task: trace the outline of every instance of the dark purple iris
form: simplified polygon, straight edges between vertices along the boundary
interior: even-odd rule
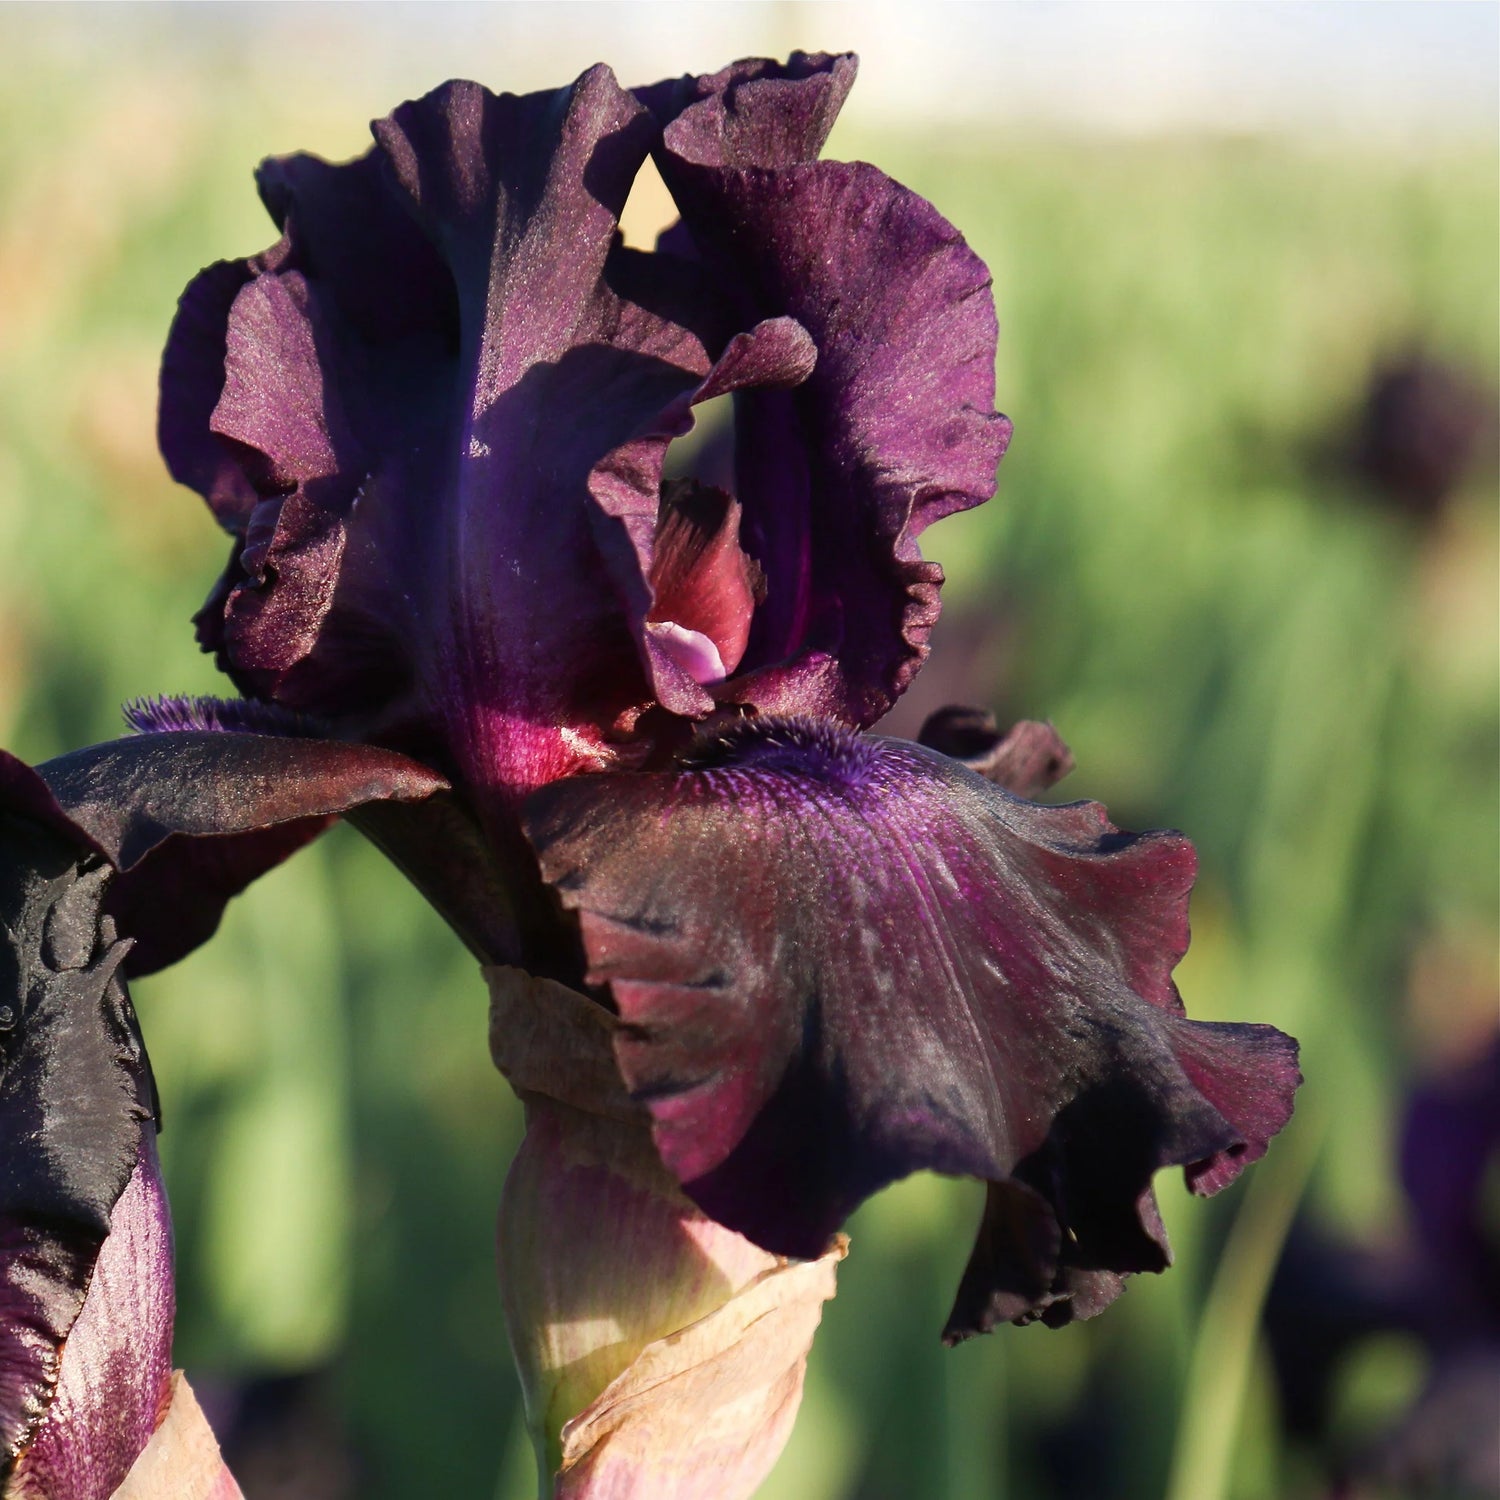
[[[1151,1178],[1172,1163],[1204,1194],[1229,1183],[1290,1116],[1296,1045],[1270,1028],[1187,1021],[1170,976],[1186,947],[1194,853],[1177,834],[1121,834],[1092,803],[1049,808],[1025,802],[1067,769],[1066,750],[1040,725],[1004,739],[971,717],[948,714],[917,745],[865,736],[922,664],[943,578],[916,545],[926,525],[989,498],[1011,426],[993,410],[996,325],[986,268],[931,206],[870,166],[817,160],[854,72],[853,58],[797,55],[627,92],[600,66],[566,89],[516,98],[453,82],[374,124],[375,149],[346,166],[297,155],[265,164],[258,183],[283,237],[261,256],[211,267],[185,293],[162,368],[161,442],[174,475],[202,493],[234,540],[228,569],[198,618],[200,637],[247,696],[350,739],[404,750],[444,770],[454,797],[358,815],[484,958],[571,982],[620,1016],[615,1058],[668,1166],[707,1213],[776,1252],[812,1257],[864,1196],[918,1168],[979,1177],[990,1187],[979,1239],[947,1332],[957,1339],[1005,1319],[1061,1322],[1102,1308],[1127,1274],[1169,1262]],[[668,444],[691,427],[693,406],[731,393],[735,412],[734,491],[662,476]],[[616,219],[649,154],[682,213],[652,253],[624,248]],[[145,727],[203,723],[206,710],[173,704],[141,714]]]
[[[400,756],[377,748],[223,731],[141,735],[64,756],[34,770],[0,751],[0,1077],[0,1491],[30,1500],[107,1500],[117,1489],[174,1402],[170,1357],[174,1309],[170,1220],[158,1170],[156,1090],[124,979],[174,961],[211,934],[227,899],[342,812],[373,798],[424,798],[444,785],[440,777]],[[226,1479],[214,1496],[238,1495]]]
[[[225,577],[199,618],[200,635],[245,692],[378,738],[416,744],[451,763],[475,799],[511,801],[563,775],[635,762],[720,706],[816,714],[859,729],[881,716],[923,659],[942,574],[916,547],[925,525],[988,498],[1010,428],[993,410],[994,315],[986,268],[931,206],[871,167],[815,160],[854,73],[852,58],[797,57],[786,67],[759,62],[630,94],[601,66],[558,93],[496,97],[473,83],[451,83],[375,124],[376,149],[343,167],[300,156],[266,163],[258,182],[284,237],[258,258],[211,267],[187,291],[165,355],[160,432],[173,474],[202,492],[237,542]],[[737,392],[736,494],[691,482],[662,486],[666,446],[691,426],[694,404]],[[622,247],[616,219],[641,164],[653,153],[684,211],[683,223],[650,255]]]

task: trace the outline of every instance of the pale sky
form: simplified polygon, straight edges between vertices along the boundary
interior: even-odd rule
[[[388,97],[421,92],[445,76],[466,75],[509,91],[559,85],[595,61],[608,61],[626,84],[717,67],[736,56],[851,47],[861,54],[861,79],[848,107],[850,128],[906,120],[998,122],[1046,129],[1156,132],[1185,128],[1355,134],[1398,143],[1454,135],[1495,139],[1500,108],[1500,5],[1491,0],[1021,0],[928,0],[921,5],[869,0],[516,0],[512,3],[295,3],[0,6],[4,35],[49,33],[70,53],[113,50],[131,31],[158,48],[206,48],[302,89],[332,75]]]

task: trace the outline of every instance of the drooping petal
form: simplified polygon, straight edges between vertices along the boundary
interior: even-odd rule
[[[936,753],[904,742],[859,738],[805,721],[764,721],[724,735],[674,771],[579,778],[535,793],[524,816],[544,877],[577,915],[593,982],[607,985],[625,1025],[616,1042],[617,1061],[634,1094],[650,1108],[661,1157],[707,1213],[777,1253],[812,1257],[864,1196],[920,1167],[1006,1185],[985,1232],[1003,1251],[971,1292],[972,1317],[1025,1316],[1075,1294],[1096,1302],[1117,1273],[1162,1269],[1168,1256],[1149,1186],[1158,1167],[1182,1164],[1200,1189],[1221,1187],[1287,1120],[1297,1079],[1294,1043],[1269,1028],[1189,1022],[1169,976],[1187,945],[1187,898],[1196,865],[1190,844],[1175,834],[1122,835],[1093,803],[1046,808],[1020,801]]]
[[[751,60],[713,76],[640,90],[665,130],[657,159],[693,244],[750,320],[789,316],[806,329],[819,354],[815,371],[793,390],[747,390],[736,400],[737,496],[744,508],[743,539],[768,580],[743,665],[744,680],[719,696],[771,712],[832,714],[848,724],[867,727],[887,709],[921,664],[937,614],[941,569],[921,558],[916,538],[933,521],[989,498],[1011,424],[993,411],[996,326],[988,272],[954,228],[928,203],[868,165],[815,160],[854,74],[854,58],[794,55],[787,65]]]
[[[424,799],[447,784],[441,776],[407,757],[372,747],[270,734],[188,729],[141,734],[68,753],[44,764],[34,773],[0,751],[0,765],[40,810],[49,802],[55,829],[69,829],[74,840],[105,856],[119,873],[106,894],[105,909],[135,944],[125,962],[128,975],[141,975],[173,963],[214,933],[226,902],[321,832],[335,816],[374,801]]]

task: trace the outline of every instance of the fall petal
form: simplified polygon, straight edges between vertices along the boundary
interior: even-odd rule
[[[1267,1028],[1193,1023],[1184,1017],[1169,973],[1185,948],[1193,850],[1176,834],[1121,835],[1091,803],[1049,808],[1022,802],[935,753],[903,742],[853,737],[817,724],[763,721],[708,742],[686,766],[660,773],[588,777],[542,790],[526,806],[526,825],[546,879],[578,918],[593,983],[607,984],[623,1022],[615,1052],[632,1093],[650,1109],[661,1157],[706,1212],[777,1253],[813,1257],[863,1197],[919,1167],[1023,1185],[1040,1197],[1070,1243],[1068,1265],[1081,1272],[1162,1269],[1168,1256],[1148,1188],[1158,1167],[1246,1160],[1286,1119],[1296,1081],[1294,1043]],[[1018,1193],[1020,1240],[1044,1247],[1052,1232]]]
[[[105,909],[135,941],[125,972],[137,976],[172,963],[213,934],[227,901],[322,831],[335,816],[375,800],[421,800],[447,784],[436,773],[404,756],[370,747],[276,734],[190,728],[140,734],[79,750],[45,763],[34,772],[5,756],[14,784],[27,787],[32,810],[50,805],[54,826],[71,828],[74,839],[105,856],[119,872],[105,897]]]

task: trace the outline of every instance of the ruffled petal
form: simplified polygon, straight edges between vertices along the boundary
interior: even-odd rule
[[[863,1197],[917,1168],[1006,1183],[989,1239],[1030,1248],[998,1257],[1020,1286],[1006,1289],[993,1269],[969,1320],[1026,1315],[1074,1294],[1098,1300],[1108,1276],[1163,1268],[1169,1257],[1149,1186],[1158,1167],[1189,1166],[1200,1187],[1220,1187],[1287,1119],[1296,1082],[1295,1044],[1269,1028],[1188,1022],[1169,975],[1187,945],[1187,899],[1196,866],[1191,846],[1177,834],[1122,835],[1093,803],[1051,808],[1022,802],[936,753],[904,742],[855,737],[806,721],[760,722],[724,734],[674,771],[580,778],[536,793],[524,816],[544,877],[578,919],[593,983],[607,985],[625,1025],[615,1051],[629,1088],[651,1110],[660,1155],[706,1212],[776,1253],[813,1257]]]
[[[261,169],[262,193],[285,232],[281,246],[256,262],[226,306],[229,272],[211,271],[186,297],[164,375],[162,428],[174,443],[174,471],[215,500],[218,469],[194,460],[207,389],[215,392],[207,427],[255,488],[252,506],[219,504],[239,538],[239,552],[200,622],[200,635],[246,692],[340,721],[361,736],[445,744],[470,786],[503,798],[570,770],[609,762],[608,737],[650,701],[656,637],[644,633],[657,488],[651,484],[644,536],[632,535],[641,505],[612,504],[609,457],[666,422],[686,424],[684,400],[703,383],[733,329],[702,272],[620,248],[617,215],[657,132],[652,116],[600,66],[567,89],[518,97],[452,82],[375,124],[376,149],[344,167],[297,156]],[[681,662],[668,641],[660,659]]]
[[[260,187],[284,238],[262,256],[209,269],[185,294],[163,366],[161,438],[174,474],[201,491],[236,538],[229,567],[198,619],[199,637],[244,692],[336,721],[346,736],[427,747],[460,775],[494,828],[530,788],[581,770],[609,768],[681,737],[659,714],[702,720],[722,706],[816,713],[868,725],[904,687],[924,657],[942,575],[916,548],[926,524],[988,497],[1010,427],[992,411],[995,320],[984,268],[932,207],[871,168],[815,161],[854,75],[853,59],[796,55],[627,94],[601,66],[561,91],[517,97],[454,81],[374,124],[375,150],[343,167],[297,156],[264,165]],[[692,406],[732,392],[738,408],[737,492],[709,531],[679,524],[684,512],[661,487],[666,447],[692,425]],[[683,209],[685,233],[650,255],[621,246],[616,221],[638,167],[654,150]]]
[[[795,55],[786,66],[751,60],[713,76],[640,91],[665,129],[657,160],[693,243],[748,320],[789,316],[806,329],[819,354],[815,372],[793,391],[748,390],[736,402],[736,470],[745,544],[767,577],[766,602],[756,615],[740,682],[718,696],[766,711],[832,713],[855,727],[873,723],[906,686],[924,658],[937,611],[942,569],[921,558],[916,538],[932,521],[990,498],[1011,425],[993,410],[996,325],[988,271],[933,207],[871,166],[814,160],[854,74],[853,58]]]
[[[212,430],[211,419],[224,385],[228,319],[236,297],[255,274],[248,261],[219,262],[198,275],[181,297],[163,356],[160,380],[158,442],[172,477],[202,494],[219,522],[232,532],[243,529],[258,495],[235,448]]]

